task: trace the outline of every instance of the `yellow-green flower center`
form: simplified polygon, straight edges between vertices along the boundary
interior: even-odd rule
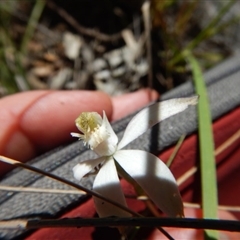
[[[92,132],[101,125],[102,120],[99,114],[94,112],[83,112],[76,120],[76,124],[80,131],[81,131],[85,134],[91,132]]]

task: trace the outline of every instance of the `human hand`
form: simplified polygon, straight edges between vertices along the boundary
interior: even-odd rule
[[[158,95],[154,90],[144,89],[136,92],[112,98],[102,92],[92,91],[33,91],[16,94],[0,99],[0,123],[1,127],[0,136],[0,154],[24,162],[40,154],[61,144],[67,143],[72,140],[69,132],[76,131],[74,122],[81,112],[86,111],[95,111],[101,114],[104,109],[109,120],[113,121],[121,118],[148,104],[149,102],[157,99]],[[0,176],[10,169],[10,166],[0,162]]]

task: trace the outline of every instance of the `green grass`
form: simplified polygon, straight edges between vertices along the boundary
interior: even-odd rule
[[[0,78],[0,86],[6,89],[7,94],[10,94],[25,90],[29,90],[30,88],[27,80],[25,76],[27,71],[23,65],[24,59],[27,55],[27,47],[29,43],[33,37],[36,27],[39,22],[42,13],[45,6],[45,0],[37,0],[33,2],[33,7],[31,11],[30,15],[26,24],[25,32],[21,38],[19,43],[12,37],[9,28],[12,24],[14,12],[19,8],[17,7],[18,1],[5,1],[0,4],[0,22],[1,20],[0,29],[0,61],[1,65]]]
[[[200,97],[198,105],[198,118],[199,136],[200,158],[201,182],[202,203],[203,217],[207,219],[217,219],[218,196],[217,185],[216,169],[215,165],[214,148],[214,143],[212,127],[211,114],[209,105],[209,101],[206,88],[205,83],[200,66],[197,61],[190,52],[186,56],[186,57],[191,67],[193,75],[193,81],[195,86],[196,92]],[[218,239],[218,232],[210,230],[205,230],[205,239]]]

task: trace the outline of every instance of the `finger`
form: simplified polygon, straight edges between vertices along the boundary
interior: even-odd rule
[[[145,106],[149,103],[158,99],[159,96],[157,92],[153,90],[147,89],[141,89],[141,90],[131,93],[126,94],[119,96],[114,97],[112,98],[113,110],[113,114],[111,120],[114,121],[126,116],[141,108]]]
[[[65,142],[71,139],[70,134],[71,131],[76,131],[74,121],[82,111],[95,111],[101,114],[103,109],[105,110],[107,115],[111,117],[112,109],[111,99],[105,94],[100,92],[82,91],[32,91],[13,95],[2,99],[1,98],[0,104],[1,114],[0,119],[2,132],[0,134],[0,153],[8,157],[15,158],[22,161],[26,161],[34,156],[39,152],[47,150]]]

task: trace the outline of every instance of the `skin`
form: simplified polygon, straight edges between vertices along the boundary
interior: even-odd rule
[[[136,92],[117,97],[112,98],[102,92],[84,91],[33,91],[20,93],[5,97],[0,100],[0,122],[1,126],[0,137],[0,154],[20,161],[25,162],[36,156],[57,146],[75,140],[70,136],[70,132],[76,132],[75,119],[84,111],[95,111],[101,114],[104,109],[110,121],[115,121],[131,113],[157,99],[158,95],[155,91],[147,89],[143,89]],[[4,163],[0,162],[0,176],[5,173],[12,167]]]

